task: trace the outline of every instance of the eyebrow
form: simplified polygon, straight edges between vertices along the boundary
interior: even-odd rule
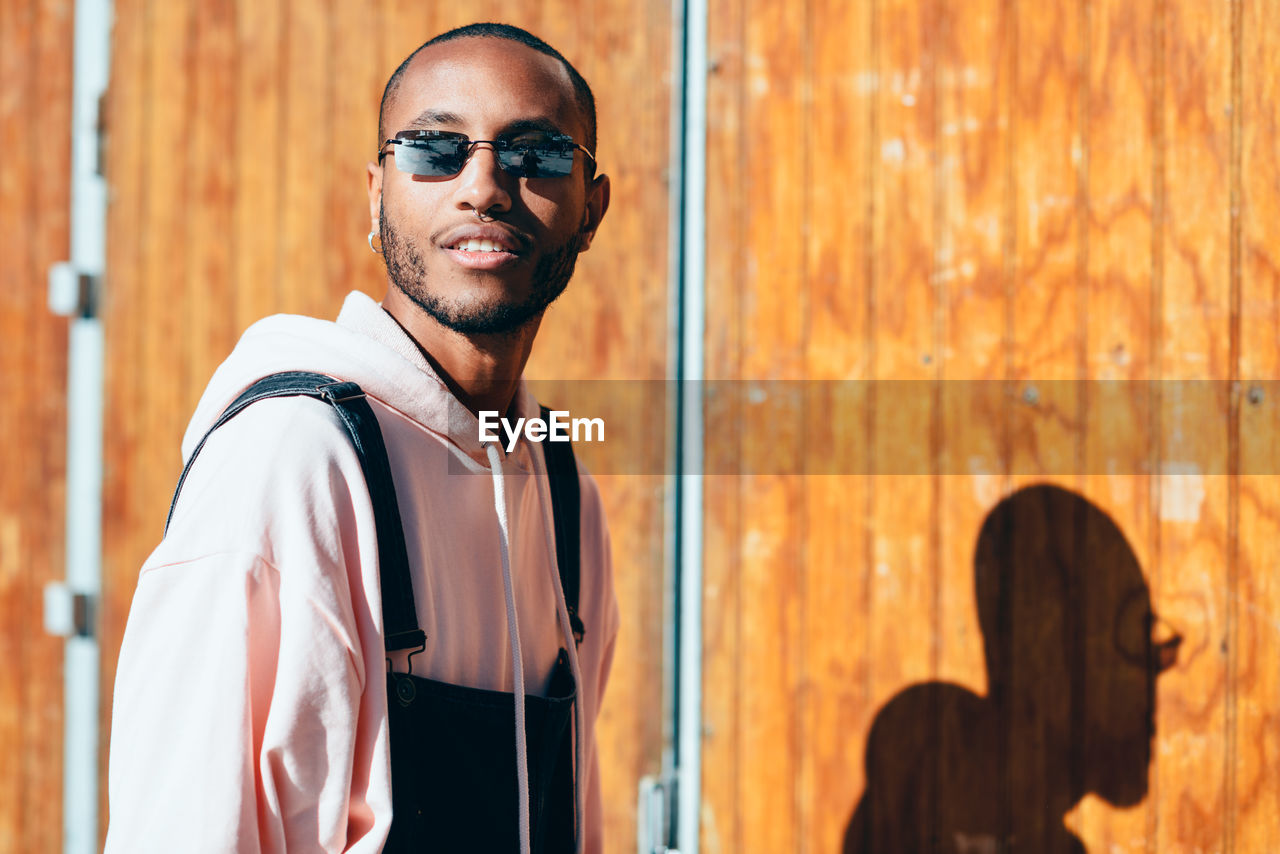
[[[426,109],[405,126],[405,130],[433,129],[442,126],[456,126],[464,123],[463,117],[454,113],[431,109]],[[518,119],[503,127],[497,135],[502,136],[529,130],[540,130],[560,134],[565,132],[556,124],[546,117]]]
[[[429,109],[423,111],[408,124],[404,129],[426,129],[441,125],[456,125],[462,122],[461,117],[453,113]]]

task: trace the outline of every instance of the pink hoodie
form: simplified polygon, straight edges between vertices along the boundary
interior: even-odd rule
[[[377,549],[372,509],[357,456],[327,404],[301,397],[259,401],[214,432],[192,467],[167,535],[142,567],[123,642],[115,686],[109,772],[110,821],[105,852],[380,852],[392,817]],[[495,489],[475,417],[457,402],[401,328],[369,296],[353,291],[335,323],[296,316],[272,316],[252,326],[209,383],[183,440],[184,459],[225,407],[261,376],[285,370],[315,371],[360,384],[378,418],[393,469],[413,577],[418,618],[430,641],[412,663],[416,675],[478,688],[515,692],[513,646],[520,650],[525,693],[543,694],[565,637],[558,605],[558,579],[541,447],[522,440],[511,455],[498,450],[509,534],[509,565],[520,632],[509,633]],[[580,614],[587,630],[576,657],[583,745],[580,809],[586,853],[602,851],[601,800],[594,728],[610,665],[618,620],[604,516],[595,482],[584,472],[582,486]],[[537,405],[522,384],[515,405],[520,416],[537,416]]]

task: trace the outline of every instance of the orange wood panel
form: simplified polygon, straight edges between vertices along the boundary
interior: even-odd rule
[[[746,48],[747,4],[733,0],[717,0],[709,5],[707,114],[706,285],[704,423],[716,426],[716,441],[704,441],[705,469],[715,475],[703,478],[703,657],[700,849],[714,854],[743,851],[751,843],[742,836],[741,802],[749,783],[743,773],[740,665],[743,639],[743,548],[740,521],[745,510],[736,473],[742,470],[743,436],[736,427],[744,417],[745,396],[740,393],[740,362],[746,346],[742,318],[747,303],[742,283],[750,273],[745,255],[747,192],[744,134],[751,128],[744,92],[749,63]]]
[[[32,113],[26,124],[27,156],[18,158],[34,176],[34,221],[27,237],[32,243],[34,267],[25,287],[29,306],[38,313],[29,320],[28,345],[20,349],[34,357],[26,378],[27,390],[18,396],[32,421],[25,426],[38,449],[27,462],[23,503],[29,535],[20,567],[26,570],[28,585],[21,623],[24,636],[26,709],[22,740],[25,827],[20,851],[55,851],[61,843],[62,733],[62,639],[44,635],[39,602],[44,582],[65,579],[65,402],[60,393],[66,384],[66,319],[49,317],[43,302],[48,267],[70,256],[70,180],[62,165],[71,162],[69,129],[71,112],[72,68],[64,46],[71,40],[73,23],[69,10],[51,2],[34,3]]]
[[[806,254],[813,166],[809,148],[808,47],[813,23],[810,10],[758,3],[746,17],[743,44],[745,80],[742,152],[746,270],[740,283],[742,336],[749,341],[769,341],[770,348],[744,347],[738,368],[747,398],[738,427],[743,436],[737,525],[742,544],[738,569],[743,625],[738,647],[739,771],[746,779],[772,782],[742,788],[738,805],[742,851],[772,851],[793,847],[798,836],[799,746],[804,736],[796,700],[805,672],[801,628],[807,621],[806,601],[801,594],[808,565],[803,478],[789,473],[802,471],[804,349],[809,312]],[[724,425],[713,424],[711,442]]]
[[[280,48],[285,6],[280,3],[235,3],[237,49],[234,55],[235,108],[233,157],[234,179],[234,206],[230,237],[234,247],[230,319],[237,334],[259,319],[281,309],[282,301],[279,225],[282,220],[283,171],[285,160],[306,150],[300,141],[290,141],[277,97],[266,97],[266,93],[278,93],[283,75],[284,53]],[[373,146],[373,133],[365,141],[368,148]],[[347,240],[359,239],[352,235],[346,235]]]
[[[803,600],[800,689],[795,698],[798,718],[796,804],[798,826],[794,851],[840,852],[847,824],[864,786],[862,759],[865,738],[874,710],[866,689],[872,667],[863,632],[869,588],[869,495],[867,423],[871,271],[869,202],[875,149],[873,122],[876,98],[871,5],[866,4],[814,3],[809,34],[812,55],[807,84],[814,106],[807,116],[808,208],[805,268],[808,311],[804,378],[803,519],[804,564],[797,594]]]
[[[381,298],[383,289],[364,284],[375,281],[384,268],[367,245],[366,236],[370,228],[365,165],[376,157],[376,110],[390,69],[384,67],[378,52],[380,35],[377,18],[370,8],[344,3],[334,5],[328,18],[332,48],[326,64],[334,82],[328,93],[326,110],[339,119],[331,122],[327,136],[318,137],[315,144],[337,154],[323,210],[324,241],[327,246],[325,280],[339,296],[349,290],[343,283],[359,283],[363,289]],[[291,150],[295,156],[306,148],[298,146]]]
[[[940,216],[940,183],[935,155],[939,128],[939,80],[938,3],[889,0],[876,7],[876,30],[878,70],[877,143],[879,151],[873,194],[874,221],[872,248],[875,265],[872,330],[874,395],[871,456],[879,476],[872,481],[869,611],[867,615],[868,649],[877,666],[869,675],[869,698],[878,715],[908,684],[925,682],[938,676],[940,536],[939,478],[935,474],[942,413],[938,405],[944,307],[938,285],[935,249]],[[933,830],[932,816],[905,821],[891,798],[873,797],[869,803],[873,822],[901,821],[904,835],[896,841],[906,848],[928,848]],[[916,756],[903,763],[925,779],[936,780],[935,756]],[[892,756],[909,740],[889,733],[885,752]],[[937,724],[930,710],[921,725],[926,732]],[[877,739],[874,731],[868,737],[868,750]]]
[[[1280,122],[1280,89],[1273,66],[1280,39],[1274,26],[1280,7],[1274,0],[1256,0],[1242,4],[1233,40],[1239,52],[1232,100],[1239,150],[1235,177],[1240,210],[1231,265],[1233,277],[1238,277],[1239,375],[1243,383],[1239,425],[1239,521],[1234,544],[1237,556],[1237,587],[1233,590],[1235,622],[1230,639],[1236,651],[1229,675],[1230,689],[1236,693],[1228,821],[1236,851],[1268,851],[1280,848],[1280,710],[1280,627],[1280,580],[1276,571],[1275,544],[1280,534],[1280,448],[1274,428],[1280,415],[1280,387],[1258,381],[1280,379],[1280,355],[1276,350],[1276,331],[1280,316],[1280,197],[1274,190],[1280,180],[1277,139]]]
[[[1235,765],[1230,734],[1235,719],[1228,678],[1237,649],[1231,644],[1235,558],[1229,526],[1234,525],[1235,480],[1225,477],[1232,442],[1228,380],[1236,371],[1230,267],[1231,203],[1231,17],[1189,2],[1175,0],[1156,10],[1156,32],[1163,34],[1163,50],[1157,54],[1155,94],[1159,111],[1154,260],[1157,304],[1152,318],[1153,376],[1159,377],[1159,453],[1157,573],[1151,582],[1155,612],[1187,638],[1177,666],[1157,679],[1155,755],[1151,772],[1157,828],[1153,841],[1157,849],[1230,850],[1228,770]],[[1183,382],[1209,379],[1217,383]]]
[[[104,840],[109,814],[105,772],[110,732],[112,688],[124,623],[138,568],[145,553],[142,538],[159,536],[160,516],[146,516],[153,504],[141,499],[145,492],[140,449],[155,441],[145,433],[143,403],[147,386],[137,378],[144,369],[144,337],[140,324],[145,297],[141,287],[143,276],[143,239],[138,225],[142,220],[147,158],[146,146],[121,144],[124,139],[146,139],[147,101],[122,94],[142,89],[146,71],[146,41],[142,27],[116,24],[113,34],[111,74],[106,103],[106,125],[116,142],[108,150],[104,174],[111,189],[107,227],[109,287],[104,296],[105,384],[113,404],[105,414],[103,486],[103,574],[99,628],[101,659],[101,727],[99,791],[99,838]],[[132,22],[142,15],[138,0],[122,0],[113,7],[117,22]]]
[[[71,59],[61,46],[71,39],[72,21],[56,3],[33,1],[0,3],[0,143],[6,155],[0,159],[0,354],[0,379],[6,391],[6,405],[0,408],[0,436],[4,436],[0,484],[0,653],[6,662],[0,688],[0,852],[54,852],[61,846],[63,641],[44,633],[41,614],[43,585],[64,578],[66,319],[50,314],[46,302],[48,266],[68,257]]]
[[[799,594],[805,558],[802,480],[789,473],[801,468],[803,401],[803,344],[808,307],[805,295],[807,196],[811,155],[806,146],[806,70],[800,45],[805,44],[810,18],[776,6],[759,5],[748,9],[714,12],[713,61],[722,63],[712,87],[737,87],[733,133],[712,129],[709,148],[727,159],[737,175],[709,205],[708,236],[716,245],[721,228],[743,237],[744,262],[727,285],[732,294],[709,288],[708,303],[714,313],[728,312],[737,319],[737,336],[782,344],[779,348],[719,350],[728,342],[713,342],[711,352],[726,354],[723,361],[708,360],[707,374],[717,382],[714,392],[732,398],[737,417],[729,422],[715,409],[707,443],[713,462],[726,446],[739,452],[737,459],[721,457],[734,477],[708,482],[708,547],[715,548],[721,535],[731,538],[730,554],[707,563],[709,639],[722,636],[713,599],[723,582],[735,599],[733,624],[752,626],[752,631],[727,633],[730,645],[707,646],[710,655],[730,657],[725,670],[709,672],[704,680],[707,721],[711,731],[703,764],[709,819],[702,831],[708,850],[774,850],[791,846],[797,836],[799,768],[797,747],[802,721],[794,701],[804,672],[800,630],[805,620],[803,598]],[[772,781],[770,785],[740,785],[752,779]],[[718,760],[728,753],[731,765]]]
[[[190,51],[190,82],[185,113],[200,117],[181,138],[184,142],[169,148],[173,166],[190,175],[185,238],[189,245],[184,274],[170,286],[181,285],[186,295],[182,324],[186,332],[180,343],[185,351],[187,394],[197,393],[235,341],[234,316],[224,308],[232,295],[235,246],[231,239],[235,208],[236,128],[236,21],[233,0],[215,0],[194,7]]]
[[[983,570],[1001,569],[999,585],[983,585],[985,647],[990,657],[988,697],[1006,698],[997,705],[997,718],[1011,735],[1000,741],[1004,771],[997,794],[1000,832],[1024,839],[1032,850],[1068,852],[1081,827],[1068,812],[1081,794],[1072,757],[1084,748],[1069,719],[1072,700],[1079,700],[1081,659],[1078,649],[1055,649],[1073,637],[1066,616],[1078,598],[1064,595],[1086,575],[1070,544],[1079,517],[1090,514],[1088,499],[1081,495],[1082,406],[1085,394],[1080,384],[1086,328],[1082,222],[1081,91],[1085,35],[1077,8],[1061,4],[1041,10],[1018,4],[1012,26],[1016,33],[1011,130],[1013,184],[1011,188],[1013,273],[1010,284],[1010,382],[1006,404],[1012,496],[989,520],[1001,544],[996,562],[978,561]],[[1007,602],[1008,616],[989,606],[992,599]],[[1059,574],[1045,572],[1046,563],[1064,568]]]
[[[1154,538],[1153,482],[1146,474],[1155,459],[1150,395],[1113,381],[1152,379],[1159,318],[1152,273],[1154,141],[1153,120],[1159,106],[1152,92],[1154,4],[1103,1],[1089,7],[1085,37],[1087,91],[1082,144],[1086,165],[1088,225],[1084,246],[1086,271],[1082,377],[1091,381],[1083,393],[1083,495],[1110,516],[1123,535],[1150,587],[1158,576]],[[1100,779],[1105,771],[1128,782],[1142,773],[1126,750],[1120,758],[1108,757],[1110,738],[1131,747],[1135,736],[1122,725],[1127,715],[1108,718],[1125,699],[1132,682],[1119,679],[1121,663],[1090,654],[1105,639],[1080,634],[1074,654],[1077,700],[1069,715],[1073,748],[1073,785],[1087,794],[1069,826],[1091,847],[1126,849],[1154,833],[1146,806],[1119,813],[1112,808],[1115,796]],[[1085,606],[1093,613],[1115,611],[1109,576],[1094,574],[1081,578]]]
[[[984,520],[984,534],[996,548],[973,559],[987,665],[987,700],[1003,736],[995,738],[1001,775],[992,794],[998,835],[1015,837],[1031,850],[1068,851],[1078,830],[1065,815],[1079,795],[1073,788],[1072,756],[1080,748],[1068,721],[1072,696],[1078,693],[1079,654],[1068,647],[1070,604],[1064,597],[1083,572],[1070,544],[1079,518],[1090,510],[1080,491],[1080,369],[1083,353],[1082,229],[1080,225],[1080,98],[1084,37],[1077,9],[1062,3],[1042,10],[1012,3],[1010,29],[1015,35],[1011,88],[1009,203],[1011,207],[1009,339],[1010,381],[1004,413],[1009,434],[1010,496]]]
[[[1081,407],[1086,315],[1084,214],[1085,204],[1082,98],[1082,80],[1085,43],[1083,6],[1058,5],[1033,11],[1015,4],[1015,43],[1011,151],[1013,182],[1009,190],[1012,205],[1010,325],[1010,402],[1006,410],[1009,433],[1009,462],[1013,486],[1020,487],[1051,477],[1066,488],[1081,489]]]
[[[321,166],[309,157],[290,156],[298,139],[314,136],[322,140],[333,138],[335,122],[339,120],[330,107],[334,88],[349,84],[335,77],[330,64],[340,37],[329,27],[330,7],[305,0],[292,0],[284,5],[283,19],[285,24],[279,48],[282,55],[280,104],[285,151],[280,164],[281,204],[278,222],[281,257],[280,284],[286,304],[300,313],[318,317],[333,317],[340,306],[341,292],[327,286],[326,253],[317,250],[326,245],[325,211],[333,182],[358,183],[356,175]]]
[[[1010,14],[1003,0],[944,2],[938,11],[939,62],[937,75],[939,128],[937,139],[939,228],[935,246],[935,276],[945,314],[942,322],[940,471],[939,550],[939,678],[982,692],[986,677],[979,626],[974,606],[973,545],[985,515],[1002,489],[1006,467],[1003,382],[1007,371],[1009,310],[1006,247],[1010,227],[1008,198],[1011,175],[1009,125],[1013,41]]]
[[[933,695],[932,728],[926,743],[937,744],[933,840],[938,851],[999,834],[999,828],[971,820],[996,799],[972,785],[975,777],[994,765],[973,750],[976,708],[991,716],[983,633],[975,602],[975,544],[988,512],[1007,488],[1005,418],[1010,306],[1008,243],[1012,226],[1009,199],[1012,177],[1010,122],[1015,19],[1008,3],[992,0],[977,3],[948,1],[940,4],[938,22],[938,131],[936,142],[939,224],[934,246],[935,276],[945,316],[941,323],[941,430],[939,440],[938,535],[937,618],[938,672],[928,689]]]

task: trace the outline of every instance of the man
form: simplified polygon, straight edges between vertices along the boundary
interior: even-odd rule
[[[108,852],[238,851],[523,850],[601,850],[601,805],[593,728],[612,657],[617,617],[601,504],[592,479],[580,475],[580,580],[577,615],[569,614],[560,580],[543,448],[523,440],[512,451],[479,441],[478,412],[530,417],[539,411],[520,379],[544,310],[563,290],[608,207],[609,181],[594,169],[595,119],[590,90],[573,67],[548,45],[512,26],[483,24],[451,31],[418,48],[393,75],[383,96],[377,159],[368,165],[372,247],[384,256],[390,288],[381,306],[359,293],[350,294],[336,323],[282,315],[250,328],[205,391],[183,443],[190,464],[165,537],[142,569],[120,657],[113,712]],[[308,371],[359,384],[376,416],[393,472],[417,622],[427,637],[420,649],[384,651],[383,611],[396,605],[380,585],[376,514],[358,456],[331,405],[305,397],[274,397],[254,403],[202,439],[227,407],[260,378],[283,371]],[[424,703],[413,687],[389,701],[410,675],[430,696],[425,715],[402,721]],[[579,644],[571,627],[579,615],[585,628]],[[452,751],[466,759],[453,765],[438,759]]]

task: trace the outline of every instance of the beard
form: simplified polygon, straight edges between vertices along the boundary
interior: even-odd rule
[[[486,301],[470,299],[447,299],[430,290],[425,263],[419,247],[402,239],[386,216],[379,217],[382,252],[389,276],[394,285],[436,321],[448,329],[465,335],[513,333],[540,315],[565,289],[575,269],[578,252],[575,237],[543,254],[533,270],[529,295],[522,300],[495,299]]]

